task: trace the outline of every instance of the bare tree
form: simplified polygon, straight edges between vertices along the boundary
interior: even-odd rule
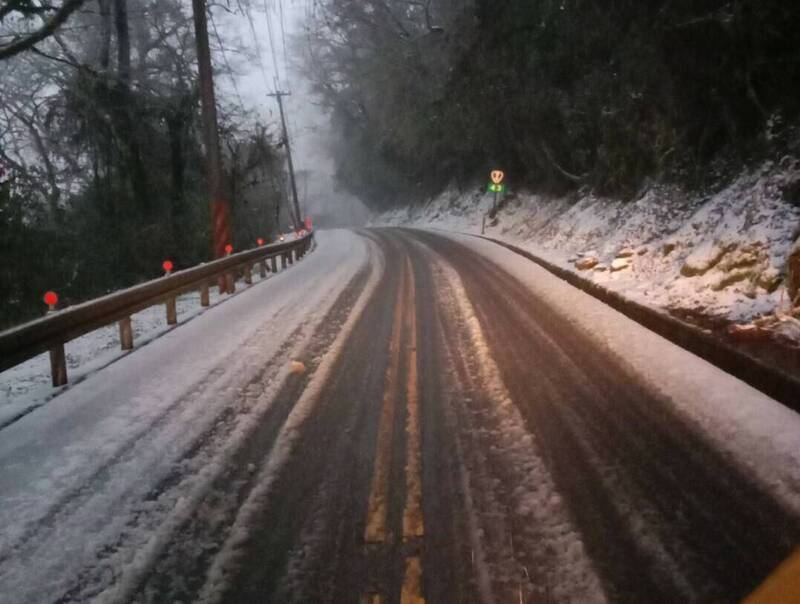
[[[86,0],[66,0],[59,5],[43,4],[36,4],[29,0],[6,0],[0,7],[0,22],[15,14],[22,17],[36,17],[41,20],[41,25],[32,31],[21,32],[13,36],[9,43],[0,45],[0,60],[6,59],[32,48],[38,43],[52,36],[70,17],[77,10],[84,4]]]

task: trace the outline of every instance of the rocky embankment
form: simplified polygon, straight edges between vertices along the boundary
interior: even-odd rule
[[[663,310],[747,346],[770,350],[778,363],[786,363],[786,354],[800,358],[800,161],[786,157],[778,163],[770,162],[707,195],[693,195],[675,187],[653,186],[634,199],[625,201],[600,197],[588,192],[568,198],[553,198],[513,191],[513,175],[509,194],[485,224],[486,235],[509,242],[640,303]],[[377,217],[375,224],[399,224],[480,233],[485,217],[490,214],[492,199],[481,190],[460,192],[453,188],[421,207],[403,209]]]

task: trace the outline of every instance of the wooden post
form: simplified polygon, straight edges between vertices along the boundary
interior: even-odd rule
[[[173,325],[177,324],[177,318],[176,297],[171,297],[166,301],[166,305],[167,325]]]
[[[53,387],[59,387],[68,384],[67,370],[64,345],[60,344],[50,349],[51,375]]]
[[[259,263],[260,275],[261,279],[265,279],[267,276],[267,270],[266,261],[262,259]]]
[[[277,257],[273,256],[270,260],[271,260],[271,270],[274,274],[278,272],[277,261]]]
[[[210,294],[209,287],[208,283],[204,283],[201,287],[200,293],[201,301],[201,306],[206,307],[210,306]]]
[[[245,284],[250,285],[252,284],[252,266],[248,263],[244,268],[244,280]]]
[[[236,280],[233,271],[226,274],[227,293],[231,294],[235,293],[236,286],[235,283]]]
[[[130,317],[125,317],[118,322],[121,348],[123,350],[133,350],[133,340],[132,323]]]

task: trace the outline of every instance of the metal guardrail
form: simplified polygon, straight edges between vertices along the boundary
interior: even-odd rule
[[[626,298],[621,294],[589,280],[565,268],[561,267],[512,244],[486,236],[472,235],[499,245],[532,261],[568,283],[605,303],[614,309],[668,340],[696,355],[782,403],[789,408],[800,413],[800,377],[789,374],[729,345],[693,326],[663,312]]]
[[[294,240],[248,250],[169,275],[93,300],[50,313],[44,317],[0,333],[0,372],[8,369],[44,352],[50,351],[52,381],[54,386],[61,386],[67,383],[67,372],[64,345],[74,339],[115,322],[119,323],[121,349],[128,350],[133,348],[132,314],[161,303],[165,304],[167,324],[177,325],[176,296],[191,291],[199,291],[202,306],[210,306],[210,288],[224,278],[229,293],[235,292],[236,274],[243,274],[245,284],[252,284],[252,269],[258,265],[262,279],[270,272],[278,273],[278,258],[283,269],[305,255],[311,247],[314,237],[313,232]]]

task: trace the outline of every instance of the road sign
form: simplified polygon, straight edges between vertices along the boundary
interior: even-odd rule
[[[505,175],[503,171],[497,170],[493,170],[490,175],[492,183],[497,185],[501,184],[504,180]]]
[[[488,185],[488,192],[493,193],[506,193],[506,186],[505,184],[490,182]]]

